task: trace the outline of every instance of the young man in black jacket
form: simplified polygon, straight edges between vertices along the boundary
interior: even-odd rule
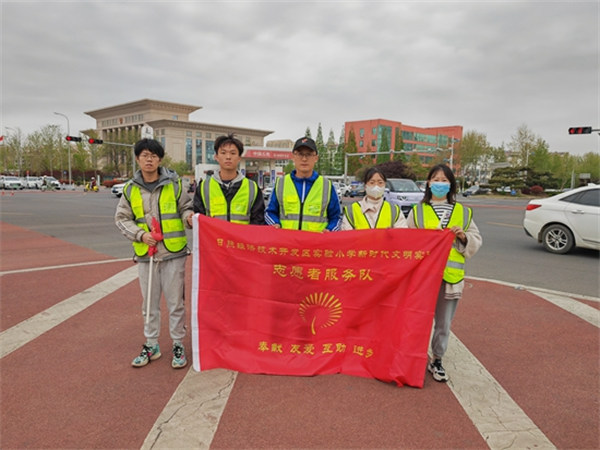
[[[218,137],[215,141],[215,158],[219,164],[220,169],[202,181],[196,190],[194,195],[193,206],[194,212],[235,223],[260,225],[265,224],[264,217],[264,201],[262,192],[256,182],[247,178],[237,170],[244,150],[242,142],[230,134]],[[191,216],[189,220],[191,226]]]

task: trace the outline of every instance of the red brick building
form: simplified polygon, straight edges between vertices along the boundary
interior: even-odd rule
[[[383,141],[387,139],[390,151],[395,148],[397,136],[401,136],[403,143],[403,150],[409,152],[417,152],[423,163],[429,164],[433,158],[432,154],[440,150],[450,150],[452,159],[456,159],[453,154],[456,143],[462,141],[463,127],[458,125],[454,126],[430,127],[425,128],[404,124],[400,122],[383,119],[371,119],[367,120],[345,122],[345,141],[349,143],[350,131],[354,131],[358,152],[379,152]],[[455,164],[449,164],[454,168]]]

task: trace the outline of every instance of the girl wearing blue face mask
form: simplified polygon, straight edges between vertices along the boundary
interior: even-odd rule
[[[385,192],[386,178],[384,174],[376,167],[371,167],[365,173],[363,180],[366,194],[363,199],[345,207],[342,222],[341,230],[384,228],[407,228],[406,220],[398,205],[387,202],[383,197]]]
[[[446,382],[449,378],[442,365],[442,360],[447,348],[450,332],[450,325],[455,313],[458,301],[461,297],[464,287],[464,272],[465,260],[473,256],[481,246],[482,238],[477,227],[472,219],[472,210],[456,201],[456,182],[453,172],[445,165],[436,165],[429,171],[425,194],[421,203],[414,205],[407,218],[409,228],[441,229],[448,228],[455,234],[455,238],[444,273],[438,296],[434,319],[434,329],[431,344],[432,359],[428,365],[428,369],[436,381]]]

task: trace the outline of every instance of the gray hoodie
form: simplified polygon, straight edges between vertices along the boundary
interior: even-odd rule
[[[140,189],[143,202],[146,221],[148,224],[152,224],[152,216],[159,220],[159,199],[162,187],[170,183],[177,181],[178,177],[177,173],[167,168],[159,167],[159,180],[151,192],[144,181],[140,169],[136,172],[132,180]],[[123,235],[131,241],[142,242],[142,236],[145,231],[136,225],[134,215],[130,204],[125,195],[122,195],[116,210],[115,217],[115,223]],[[194,214],[192,207],[192,201],[185,189],[182,188],[181,194],[178,203],[178,212],[186,228],[190,228],[187,221],[188,217]],[[191,251],[186,247],[178,253],[172,253],[167,250],[162,242],[159,242],[157,246],[157,252],[154,256],[155,261],[166,260],[188,255]],[[139,257],[134,254],[134,260],[139,261],[149,261],[149,256]]]

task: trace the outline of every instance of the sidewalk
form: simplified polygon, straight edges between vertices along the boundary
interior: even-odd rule
[[[215,449],[288,448],[439,448],[600,448],[600,383],[599,353],[600,300],[470,278],[453,325],[453,335],[444,362],[451,378],[449,383],[436,383],[427,373],[424,388],[397,387],[374,380],[340,375],[300,377],[253,375],[217,370],[198,373],[189,368],[174,371],[170,366],[168,330],[164,319],[160,342],[165,356],[138,370],[129,365],[141,345],[140,300],[137,270],[129,260],[108,260],[106,256],[43,235],[0,223],[1,238],[0,391],[0,448],[210,448]],[[59,254],[38,248],[61,248]]]

